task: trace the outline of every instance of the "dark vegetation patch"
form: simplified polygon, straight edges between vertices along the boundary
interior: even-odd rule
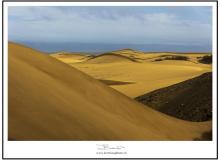
[[[157,61],[170,60],[182,60],[186,61],[190,59],[189,58],[185,56],[175,55],[162,55],[158,57],[161,57],[156,59],[153,61]]]
[[[199,76],[171,86],[156,90],[151,92],[135,98],[139,102],[159,111],[178,118],[191,121],[195,121],[195,122],[211,120],[212,118],[212,73],[208,72],[203,74]]]
[[[135,82],[128,82],[120,81],[108,80],[104,80],[100,79],[98,80],[106,84],[107,85],[121,85],[132,84]]]
[[[158,58],[160,59],[156,59],[153,61],[163,61],[163,59],[162,59]]]
[[[211,141],[212,139],[212,130],[211,130],[207,132],[204,132],[201,136],[201,137],[193,139],[196,141]]]
[[[206,64],[212,64],[212,55],[207,55],[205,56],[197,58],[199,59],[198,62]]]
[[[163,58],[166,60],[186,60],[184,61],[188,60],[188,57],[184,56],[178,56],[174,55],[176,56],[170,56]]]

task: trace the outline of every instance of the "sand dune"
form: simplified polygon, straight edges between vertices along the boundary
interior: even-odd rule
[[[84,53],[76,53],[62,52],[58,52],[56,53],[50,54],[51,56],[64,62],[65,63],[71,64],[74,63],[82,62],[86,61],[91,58],[92,58],[92,56]]]
[[[203,133],[211,130],[211,121],[198,123],[183,121],[158,112],[135,101],[76,69],[57,60],[47,55],[44,55],[32,49],[9,42],[9,114],[8,124],[9,139],[18,140],[190,140],[202,137]]]
[[[133,58],[140,56],[144,56],[144,53],[143,52],[131,49],[122,49],[120,50],[113,51],[110,53],[112,53],[125,56]]]
[[[83,61],[88,64],[89,63],[97,64],[104,63],[112,63],[121,62],[119,63],[124,62],[134,62],[136,61],[131,58],[126,56],[125,56],[117,54],[111,53],[107,53],[99,55],[87,60],[88,61]]]

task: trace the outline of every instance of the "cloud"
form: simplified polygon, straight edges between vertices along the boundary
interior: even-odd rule
[[[17,41],[30,41],[63,42],[76,42],[99,43],[120,43],[143,44],[153,44],[157,43],[162,44],[202,44],[211,42],[212,24],[211,26],[210,16],[211,12],[206,8],[193,7],[182,9],[180,13],[175,9],[171,8],[143,7],[9,7],[9,39]],[[189,15],[189,13],[183,13],[182,10],[186,10],[189,12],[194,14]],[[204,16],[201,18],[201,14]]]

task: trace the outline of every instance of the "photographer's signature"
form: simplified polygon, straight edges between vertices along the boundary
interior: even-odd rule
[[[107,144],[96,144],[98,150],[120,150],[125,148],[125,147],[120,145],[116,146],[111,145]]]

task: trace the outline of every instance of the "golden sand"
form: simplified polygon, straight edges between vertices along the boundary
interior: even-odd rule
[[[19,45],[13,43],[9,43],[9,88],[8,129],[9,139],[16,140],[191,140],[200,137],[202,133],[211,130],[211,121],[199,123],[189,122],[177,119],[160,113],[141,104],[104,84],[97,80],[74,68],[47,55],[42,54],[32,49]],[[139,65],[134,67],[135,69],[140,67]],[[176,72],[180,70],[177,66]],[[122,78],[127,78],[123,74]],[[132,70],[132,67],[127,67]]]
[[[200,54],[181,54],[182,56],[186,56],[190,59],[186,61],[180,60],[172,60],[154,61],[162,56],[169,55],[180,55],[180,54],[170,53],[148,53],[146,54],[125,49],[127,50],[114,51],[112,55],[105,55],[90,59],[81,63],[70,63],[63,61],[65,63],[69,64],[74,67],[80,70],[97,79],[109,80],[125,82],[133,82],[129,84],[117,85],[111,85],[111,87],[115,89],[128,96],[133,98],[154,90],[175,84],[202,74],[203,73],[211,71],[212,69],[211,65],[203,64],[197,62],[197,57],[201,57],[207,54],[202,53]],[[57,58],[57,59],[62,61],[62,59]],[[133,59],[134,61],[129,60]],[[118,54],[119,56],[115,56]]]

